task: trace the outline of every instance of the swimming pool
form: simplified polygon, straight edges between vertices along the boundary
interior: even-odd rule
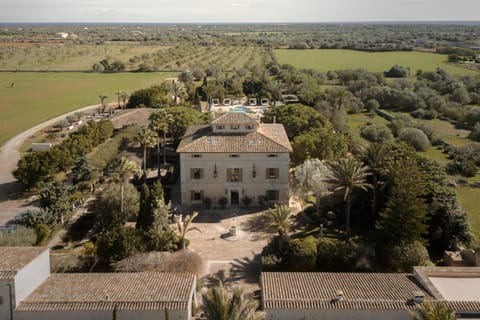
[[[249,111],[250,110],[246,107],[242,106],[236,106],[238,107],[234,107],[229,110],[229,112],[240,113],[248,113]]]

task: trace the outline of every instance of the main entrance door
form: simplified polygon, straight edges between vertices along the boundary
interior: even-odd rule
[[[231,190],[230,193],[230,204],[233,206],[239,205],[239,191],[237,190]]]

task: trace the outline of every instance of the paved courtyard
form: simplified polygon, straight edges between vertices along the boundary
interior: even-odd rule
[[[186,236],[190,241],[189,249],[199,253],[204,263],[205,286],[220,281],[227,285],[242,286],[246,292],[252,292],[259,289],[260,259],[260,253],[274,233],[268,232],[268,219],[263,210],[230,209],[226,210],[216,209],[218,210],[201,211],[192,224],[203,232],[192,231]],[[236,227],[236,235],[231,234],[231,226]]]

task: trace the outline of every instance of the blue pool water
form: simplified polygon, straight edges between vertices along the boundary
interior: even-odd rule
[[[239,107],[235,107],[230,109],[230,112],[239,113],[248,113],[249,111],[250,110],[246,107],[240,106]]]

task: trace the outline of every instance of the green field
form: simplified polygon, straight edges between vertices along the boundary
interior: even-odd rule
[[[419,69],[426,71],[433,70],[440,67],[453,74],[480,74],[478,72],[447,64],[447,56],[438,54],[419,52],[366,52],[340,49],[300,50],[281,49],[275,51],[277,58],[280,63],[287,63],[292,65],[297,68],[306,69],[314,69],[323,72],[331,70],[360,69],[365,69],[371,72],[382,72],[388,70],[394,65],[400,65],[405,67],[409,67],[413,74]]]
[[[57,115],[89,105],[100,103],[98,96],[103,93],[109,96],[108,101],[117,101],[116,91],[132,92],[137,89],[160,83],[163,78],[176,76],[172,73],[128,73],[106,74],[84,73],[19,73],[0,73],[0,146],[15,135],[33,126]],[[14,87],[10,88],[13,81]]]
[[[473,233],[476,239],[476,245],[480,245],[480,210],[478,207],[478,199],[480,195],[480,192],[478,188],[466,187],[458,187],[457,190],[457,196],[463,208],[468,212],[469,216],[469,220],[471,227]]]

